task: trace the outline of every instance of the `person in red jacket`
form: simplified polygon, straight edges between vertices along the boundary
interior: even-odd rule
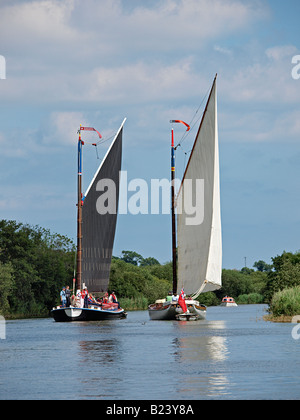
[[[181,307],[184,313],[185,313],[189,312],[186,305],[185,298],[184,290],[183,287],[179,296],[178,303]]]
[[[118,308],[120,308],[119,301],[118,303],[117,298],[114,291],[113,290],[109,298],[109,302],[118,304]]]

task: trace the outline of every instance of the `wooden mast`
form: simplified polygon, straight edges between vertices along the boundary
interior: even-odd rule
[[[176,296],[177,294],[177,272],[176,249],[176,231],[175,208],[175,161],[174,138],[174,131],[172,127],[171,138],[171,190],[172,212],[172,252],[173,274],[173,295]]]
[[[78,148],[78,189],[77,212],[77,267],[76,286],[76,290],[80,289],[81,291],[82,285],[82,228],[82,145],[84,144],[81,139],[81,128],[79,129]]]
[[[171,136],[171,189],[172,211],[171,209],[172,217],[172,255],[173,277],[173,295],[177,295],[177,263],[176,240],[176,230],[175,207],[175,158],[174,135],[174,131],[172,127]],[[186,132],[190,130],[190,126],[182,120],[170,120],[170,123],[183,123],[187,128]]]

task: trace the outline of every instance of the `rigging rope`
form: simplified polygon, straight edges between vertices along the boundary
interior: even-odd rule
[[[191,128],[190,132],[202,117],[204,112],[204,110],[194,123],[193,122],[201,107],[208,95],[210,91],[210,88],[209,88],[204,96],[193,117],[189,124],[189,125]],[[179,145],[180,146],[182,147],[182,144],[183,142],[190,133],[187,132],[190,130],[187,130],[187,131],[183,133],[182,137],[179,142],[175,148],[175,151]]]
[[[174,148],[175,152],[179,146],[182,150],[185,156],[184,155],[184,160],[182,176],[182,178],[184,174],[187,161],[187,156],[191,153],[192,149],[188,150],[189,151],[185,150],[182,144],[191,132],[195,126],[203,116],[204,112],[204,109],[203,112],[198,117],[195,121],[195,119],[200,109],[208,95],[210,91],[210,88],[209,88],[203,98],[200,104],[194,114],[189,124],[184,123],[183,121],[177,120],[172,120],[169,122],[183,122],[186,126],[190,127],[183,134],[178,144]]]

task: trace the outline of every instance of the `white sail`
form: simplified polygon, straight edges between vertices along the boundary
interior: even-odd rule
[[[222,253],[220,203],[219,166],[219,161],[216,83],[215,78],[210,94],[185,173],[177,199],[177,224],[178,246],[178,291],[184,288],[185,293],[195,298],[202,292],[217,290],[221,287]],[[195,207],[195,214],[191,215],[191,208]]]

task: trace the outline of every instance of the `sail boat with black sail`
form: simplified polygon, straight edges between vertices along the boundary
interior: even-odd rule
[[[101,294],[107,292],[117,217],[119,193],[119,188],[122,153],[122,139],[124,119],[84,196],[82,194],[82,149],[84,142],[81,138],[81,130],[96,131],[101,139],[101,134],[93,128],[80,126],[78,144],[78,165],[77,242],[77,265],[76,288],[79,293],[85,286],[90,294]],[[84,307],[77,302],[74,306],[53,308],[51,314],[55,321],[61,322],[76,321],[94,321],[108,319],[117,319],[127,317],[124,309],[120,308],[118,303],[99,303],[95,300],[89,300]],[[99,204],[99,191],[103,191],[101,182],[109,182],[113,192],[111,201],[114,208],[109,211]]]
[[[182,320],[206,319],[206,307],[198,302],[197,298],[202,293],[219,289],[221,285],[222,253],[220,203],[218,138],[216,76],[214,80],[186,168],[176,200],[175,199],[174,173],[175,169],[174,158],[174,137],[172,128],[171,160],[172,198],[172,233],[173,263],[173,297],[170,302],[163,299],[157,301],[148,307],[150,319],[155,320],[170,320],[175,319]],[[202,206],[199,217],[191,217],[190,207],[187,208],[186,203],[197,203],[197,194],[202,197]],[[177,205],[177,229],[178,243],[176,243],[175,200]],[[176,244],[178,248],[178,278],[177,275],[176,251]],[[173,120],[169,122],[184,122],[180,120]],[[189,297],[184,300],[184,292]],[[181,291],[178,300],[177,294]]]

